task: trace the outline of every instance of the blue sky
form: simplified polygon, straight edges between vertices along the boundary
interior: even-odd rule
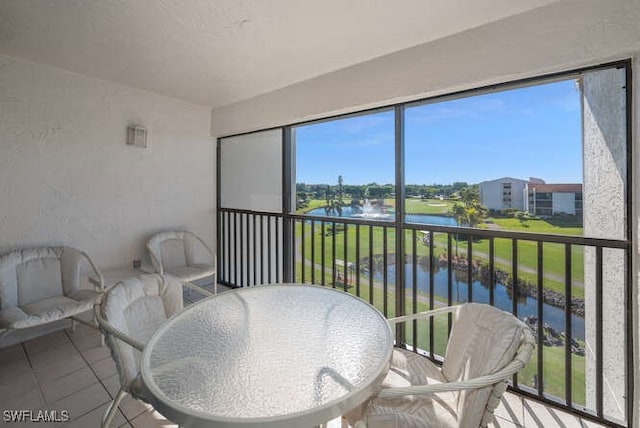
[[[550,183],[582,183],[582,163],[580,97],[574,80],[569,80],[406,108],[405,134],[406,184],[447,184],[457,181],[474,183],[506,176],[524,179],[531,177],[541,178]],[[393,110],[298,127],[295,131],[296,145],[296,182],[336,184],[338,175],[343,175],[345,184],[394,183],[394,119]]]

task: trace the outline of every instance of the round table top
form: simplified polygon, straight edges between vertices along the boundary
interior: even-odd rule
[[[235,427],[243,426],[278,427],[315,426],[341,415],[361,404],[375,391],[388,371],[392,352],[393,336],[388,322],[378,310],[363,300],[342,291],[319,286],[287,284],[245,288],[218,294],[188,307],[168,320],[151,338],[143,354],[141,373],[144,381],[151,394],[154,407],[170,419],[186,426]]]

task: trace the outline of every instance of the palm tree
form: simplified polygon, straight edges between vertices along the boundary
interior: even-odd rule
[[[457,202],[452,205],[450,212],[456,221],[457,225],[463,225],[466,221],[466,210],[465,206]],[[458,241],[459,237],[456,233],[455,239],[456,247],[455,252],[456,250],[456,257],[458,254]]]
[[[465,188],[460,191],[460,197],[463,202],[463,204],[456,202],[451,208],[450,213],[455,219],[457,224],[470,227],[474,227],[481,223],[486,214],[486,208],[480,204],[479,198],[477,196],[477,192],[473,189]],[[458,242],[459,236],[456,234],[456,255],[458,255]]]

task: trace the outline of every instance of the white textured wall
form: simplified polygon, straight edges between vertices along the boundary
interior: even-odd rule
[[[210,109],[167,97],[0,55],[0,252],[16,248],[46,244],[66,244],[86,250],[101,267],[125,266],[145,253],[145,239],[154,231],[177,227],[191,229],[213,246],[215,229],[215,146],[210,137]],[[144,126],[149,130],[150,146],[145,149],[125,145],[126,129],[129,122]]]
[[[584,171],[583,202],[584,234],[590,237],[625,239],[625,201],[624,194],[626,178],[626,122],[625,71],[609,69],[585,74],[582,81],[583,143],[583,165]],[[623,421],[625,409],[625,383],[624,358],[625,328],[625,305],[624,282],[625,263],[623,250],[605,250],[603,254],[603,330],[604,412]],[[586,247],[584,261],[586,348],[587,354],[586,371],[587,405],[595,406],[595,392],[596,370],[595,360],[596,330],[595,318],[596,304],[595,286],[596,282],[595,249]],[[554,193],[554,210],[556,202]]]
[[[593,64],[628,56],[640,48],[640,18],[635,2],[616,0],[566,0],[432,42],[420,45],[277,90],[230,106],[214,109],[212,113],[212,134],[220,136],[283,125],[314,118],[428,96],[451,93],[455,91]]]
[[[221,206],[225,208],[232,208],[259,211],[282,212],[282,129],[277,129],[222,139],[221,144]]]

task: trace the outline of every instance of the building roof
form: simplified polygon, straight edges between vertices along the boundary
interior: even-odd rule
[[[582,184],[569,183],[551,184],[547,184],[529,183],[529,190],[544,193],[554,193],[565,192],[569,193],[582,192]]]
[[[527,183],[527,180],[509,177],[503,177],[498,179],[490,180],[483,181],[477,184],[479,184],[479,185],[487,183],[502,182],[512,182]]]

